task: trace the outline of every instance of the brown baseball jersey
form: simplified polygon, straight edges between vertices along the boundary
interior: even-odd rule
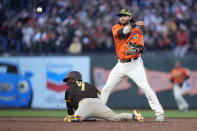
[[[74,114],[74,110],[72,109],[75,109],[75,111],[78,107],[79,102],[83,99],[88,98],[98,98],[98,96],[96,95],[100,94],[100,92],[97,88],[90,84],[85,82],[85,83],[81,81],[77,81],[73,83],[67,86],[69,86],[65,92],[65,99],[67,106],[68,115],[72,115]]]

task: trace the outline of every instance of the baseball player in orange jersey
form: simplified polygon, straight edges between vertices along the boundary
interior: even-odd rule
[[[175,99],[176,102],[179,110],[183,112],[186,112],[188,110],[189,106],[189,105],[185,100],[183,97],[183,94],[186,89],[186,88],[190,88],[189,77],[189,75],[187,69],[183,68],[178,61],[176,61],[175,66],[175,67],[171,72],[171,81],[173,85],[173,92]]]
[[[115,43],[116,48],[116,52],[118,56],[118,62],[115,67],[114,67],[110,73],[107,81],[101,92],[101,98],[102,102],[106,104],[107,101],[111,91],[120,81],[126,77],[130,78],[136,83],[139,88],[143,90],[151,108],[151,109],[155,111],[156,119],[156,121],[164,121],[164,111],[156,95],[148,83],[144,68],[142,58],[141,60],[141,55],[144,46],[143,37],[142,31],[138,28],[134,27],[133,29],[132,26],[132,19],[131,13],[130,11],[126,9],[122,9],[118,15],[119,17],[119,24],[117,24],[112,27],[112,31]]]

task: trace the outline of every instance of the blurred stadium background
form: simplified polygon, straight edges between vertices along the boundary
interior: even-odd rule
[[[58,112],[65,108],[64,97],[64,92],[67,87],[62,83],[62,79],[69,71],[76,70],[80,71],[84,78],[82,80],[93,83],[101,90],[107,79],[109,72],[113,67],[117,61],[114,46],[111,28],[118,20],[117,14],[121,8],[126,8],[132,10],[132,14],[136,20],[144,20],[145,26],[139,28],[143,29],[145,49],[143,55],[144,62],[151,85],[155,91],[165,109],[177,109],[176,103],[172,94],[172,86],[169,79],[169,74],[172,69],[175,60],[179,60],[183,66],[190,70],[191,80],[191,88],[187,89],[184,96],[190,105],[190,109],[196,109],[197,107],[197,43],[197,1],[193,0],[116,0],[20,0],[1,0],[0,5],[0,110],[0,115],[2,116],[11,114],[20,110],[5,110],[9,108],[52,109]],[[126,79],[115,88],[107,104],[112,108],[127,109],[133,108],[150,109],[145,97],[132,81]],[[171,114],[190,116],[190,115],[170,110]],[[191,116],[197,117],[195,110],[190,110]],[[26,110],[21,110],[22,114],[25,114]],[[53,114],[45,110],[47,115]],[[148,114],[147,116],[154,116]]]

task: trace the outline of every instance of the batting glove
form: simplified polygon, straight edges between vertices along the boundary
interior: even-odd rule
[[[64,122],[79,122],[81,120],[81,116],[79,115],[70,115],[64,118]]]

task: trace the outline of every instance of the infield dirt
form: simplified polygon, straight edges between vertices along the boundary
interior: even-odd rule
[[[34,118],[28,117],[0,117],[0,131],[196,131],[197,129],[197,119],[182,119],[170,118],[165,120],[167,121],[163,122],[155,122],[155,119],[151,118],[145,118],[145,122],[137,122],[132,120],[124,122],[110,122],[102,120],[100,120],[96,122],[89,122],[69,123],[65,123],[63,122],[63,118],[38,118],[32,117]]]

